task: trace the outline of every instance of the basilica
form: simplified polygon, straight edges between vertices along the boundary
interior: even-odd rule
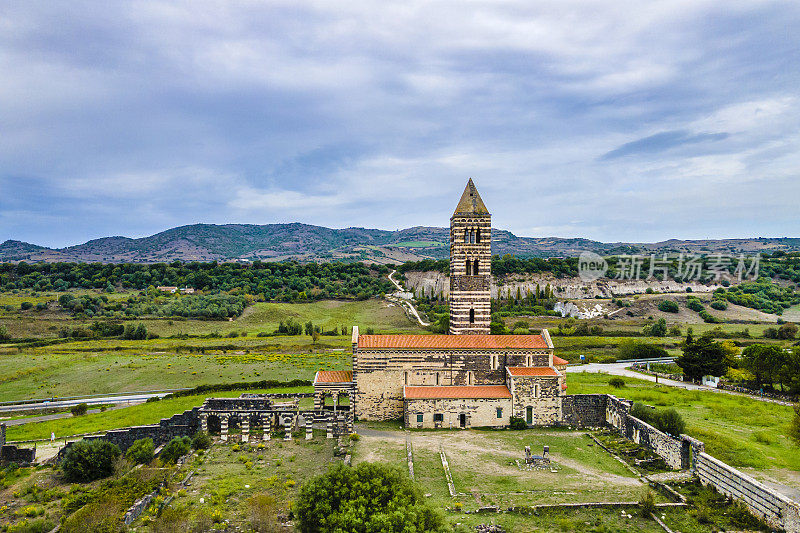
[[[562,400],[566,390],[566,361],[554,356],[554,346],[546,329],[537,335],[491,335],[491,216],[470,178],[450,220],[450,331],[448,335],[360,335],[357,327],[353,328],[352,345],[353,371],[318,371],[314,383],[318,404],[327,395],[346,394],[350,399],[350,411],[358,420],[384,420],[402,418],[406,427],[429,428],[501,427],[509,425],[512,417],[522,418],[529,426],[557,424],[563,420]]]

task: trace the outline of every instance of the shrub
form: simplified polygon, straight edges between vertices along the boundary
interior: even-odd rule
[[[95,440],[84,440],[74,443],[66,453],[61,465],[62,472],[69,481],[86,482],[106,477],[112,474],[114,470],[114,462],[121,454],[119,447],[105,440],[99,439]]]
[[[527,428],[527,424],[523,418],[515,417],[512,416],[510,419],[510,423],[509,427],[513,430],[522,430]]]
[[[11,339],[11,335],[9,333],[5,325],[4,324],[0,324],[0,341],[6,341]]]
[[[696,298],[690,298],[687,302],[687,308],[694,311],[699,313],[700,312],[704,310],[704,307],[700,301],[700,300],[695,297]]]
[[[81,416],[85,415],[88,409],[88,405],[85,403],[81,403],[71,407],[70,410],[73,416]]]
[[[715,300],[711,302],[710,307],[714,309],[722,311],[726,310],[728,306],[726,301],[717,299],[715,299]]]
[[[794,339],[797,333],[798,328],[795,324],[789,323],[785,323],[778,328],[777,337],[779,339]]]
[[[159,457],[166,463],[172,464],[176,463],[179,458],[187,454],[191,448],[191,444],[192,440],[187,436],[182,437],[175,437],[163,448]]]
[[[653,493],[648,489],[639,502],[640,509],[642,517],[648,519],[655,513],[656,507],[654,498]]]
[[[677,303],[673,301],[669,300],[664,300],[658,304],[658,309],[663,312],[676,313],[680,312],[679,311],[679,307]]]
[[[655,423],[656,428],[664,432],[677,437],[685,431],[685,423],[680,414],[674,409],[667,409],[658,413]]]
[[[668,356],[668,353],[663,347],[639,341],[625,341],[619,344],[619,359],[639,359],[662,358]]]
[[[610,378],[608,382],[611,387],[616,388],[621,388],[625,386],[625,380],[620,377],[616,376],[611,378]]]
[[[207,449],[211,447],[212,441],[211,437],[205,431],[199,430],[201,431],[197,431],[192,439],[192,448],[198,450]]]
[[[23,310],[28,310],[32,308],[33,306],[33,304],[32,303],[28,301],[25,301],[20,304],[20,309]]]
[[[421,492],[413,482],[399,470],[380,464],[362,463],[352,469],[339,463],[326,473],[304,483],[299,493],[294,509],[298,528],[303,533],[331,533],[341,531],[360,533],[379,531],[393,532],[410,531],[438,532],[444,530],[444,519],[426,504]]]
[[[125,456],[131,461],[136,464],[148,464],[154,457],[154,444],[152,438],[145,438],[136,440],[126,452]]]
[[[8,526],[7,533],[46,533],[52,530],[54,526],[53,523],[44,518],[39,518],[32,520],[24,519],[16,524]]]

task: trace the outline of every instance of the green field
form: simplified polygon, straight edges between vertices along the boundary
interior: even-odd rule
[[[800,489],[800,479],[795,473],[800,470],[800,456],[797,452],[797,446],[787,437],[792,414],[791,407],[760,401],[743,396],[713,392],[693,391],[658,385],[649,381],[625,378],[626,386],[617,390],[607,384],[610,376],[604,374],[568,373],[568,394],[605,393],[662,408],[674,408],[681,414],[686,422],[686,433],[705,442],[707,453],[733,466],[745,469],[749,472],[755,474],[760,472],[763,476]]]
[[[362,301],[324,301],[306,304],[258,303],[247,309],[242,317],[229,321],[174,320],[141,320],[148,330],[159,335],[158,339],[132,341],[117,339],[74,341],[38,348],[26,348],[0,344],[0,400],[9,400],[193,387],[201,384],[237,381],[312,379],[315,371],[321,369],[345,369],[350,365],[350,335],[322,336],[315,344],[310,336],[257,337],[257,332],[273,332],[281,321],[312,322],[326,330],[357,325],[364,329],[371,327],[380,332],[422,332],[397,306],[375,299]],[[12,331],[25,329],[16,336],[29,337],[42,330],[52,336],[62,324],[77,325],[78,321],[41,318],[17,318],[1,321]],[[199,338],[212,333],[219,334],[220,338]],[[186,335],[190,338],[169,338]]]
[[[439,246],[446,246],[446,244],[444,243],[433,241],[405,241],[394,244],[396,246],[406,247],[413,248],[430,247]]]

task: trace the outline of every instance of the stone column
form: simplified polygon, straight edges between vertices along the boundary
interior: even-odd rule
[[[292,439],[292,430],[294,425],[294,421],[293,418],[290,418],[288,424],[285,424],[285,428],[284,439],[286,441],[291,441]],[[284,421],[285,423],[285,418]]]
[[[228,427],[229,415],[220,415],[221,433],[220,439],[225,443],[228,439]]]
[[[307,440],[311,440],[313,437],[313,416],[306,415],[304,418],[305,420],[306,431],[305,438]]]
[[[202,431],[207,433],[208,431],[208,415],[206,414],[201,414],[200,416],[201,428]]]
[[[241,442],[245,443],[249,442],[249,426],[250,418],[248,413],[242,417],[240,417],[241,423],[241,432],[242,430],[241,438]]]
[[[346,415],[346,420],[347,434],[349,435],[354,433],[354,428],[353,415],[352,411]]]
[[[334,421],[332,417],[328,417],[327,424],[327,429],[326,438],[330,439],[334,438]]]
[[[272,424],[271,425],[272,418],[272,414],[262,415],[263,440],[268,442],[271,438]]]
[[[314,410],[319,410],[323,409],[324,405],[324,393],[320,392],[316,392],[314,398]]]

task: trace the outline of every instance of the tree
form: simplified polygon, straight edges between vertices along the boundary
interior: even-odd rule
[[[88,409],[88,405],[85,403],[80,403],[70,407],[70,411],[73,416],[81,416],[85,415]]]
[[[662,318],[655,323],[644,326],[643,331],[645,335],[653,336],[658,337],[662,337],[666,336],[667,330],[666,320]]]
[[[100,439],[94,440],[82,440],[73,444],[66,453],[61,465],[62,472],[69,481],[82,482],[87,482],[106,477],[114,473],[114,462],[121,454],[119,447],[107,441]]]
[[[182,437],[175,437],[161,450],[160,459],[166,463],[175,464],[179,458],[187,454],[191,447],[191,439],[187,436]]]
[[[755,344],[745,348],[742,353],[743,361],[743,365],[754,377],[757,386],[762,387],[766,386],[772,387],[776,380],[776,375],[785,363],[786,355],[780,347],[773,345]]]
[[[126,452],[125,455],[129,460],[136,464],[148,464],[154,457],[154,444],[152,438],[145,438],[136,440]]]
[[[346,531],[352,533],[435,532],[444,530],[444,519],[426,504],[421,492],[413,482],[400,471],[382,464],[362,463],[352,469],[339,463],[324,474],[308,481],[301,488],[294,508],[298,529],[303,533],[330,533]]]
[[[709,335],[704,335],[695,340],[689,334],[683,346],[683,354],[675,360],[676,364],[681,367],[686,378],[691,381],[697,381],[705,375],[722,376],[727,372],[727,361],[725,349]]]
[[[778,329],[777,334],[777,339],[794,339],[798,331],[798,327],[794,324],[790,323],[782,324]]]

